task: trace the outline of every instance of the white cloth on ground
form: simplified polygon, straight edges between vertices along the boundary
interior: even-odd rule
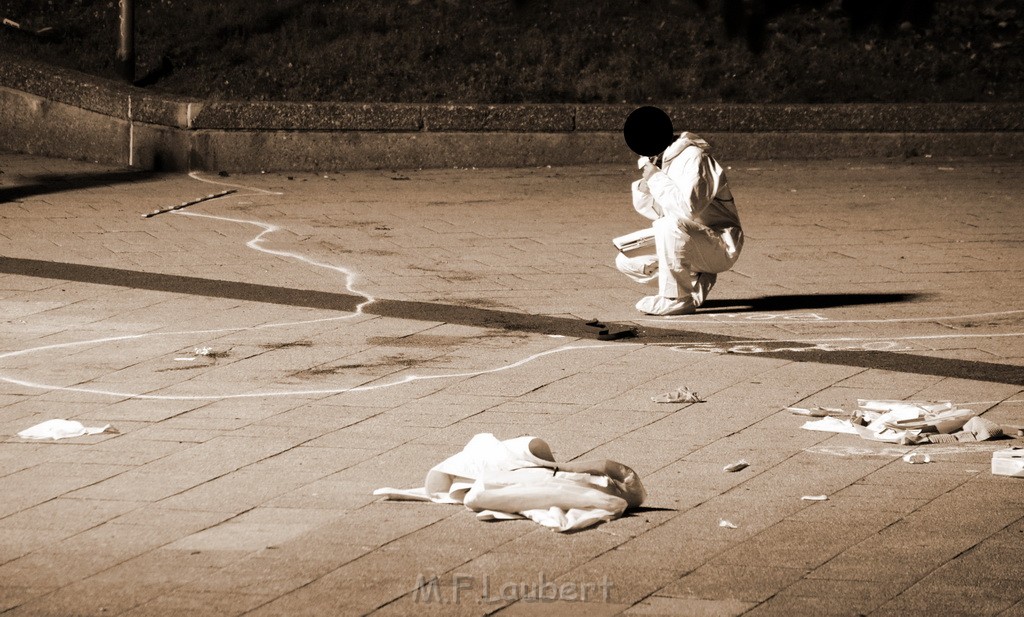
[[[540,439],[529,436],[501,441],[489,433],[475,435],[460,452],[439,463],[428,472],[423,488],[407,490],[387,487],[375,490],[374,494],[394,500],[432,501],[438,503],[461,503],[475,511],[479,520],[501,520],[524,517],[557,531],[573,531],[619,517],[627,508],[639,506],[647,496],[639,478],[632,469],[613,461],[604,460],[590,462],[556,463],[547,443]]]

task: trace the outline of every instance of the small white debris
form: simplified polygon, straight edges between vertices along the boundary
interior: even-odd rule
[[[827,495],[805,495],[800,499],[807,501],[824,501],[828,499]]]
[[[735,462],[729,464],[723,467],[723,472],[737,472],[749,466],[749,464],[746,460],[742,459]]]
[[[697,393],[684,386],[677,389],[677,390],[665,393],[652,397],[651,400],[658,403],[675,403],[679,402],[690,403],[701,403],[706,402]]]

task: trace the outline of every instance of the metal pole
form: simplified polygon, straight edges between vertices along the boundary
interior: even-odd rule
[[[135,0],[119,0],[120,17],[119,38],[119,44],[117,54],[117,64],[119,72],[122,78],[129,83],[133,83],[135,79],[135,61],[134,8]]]

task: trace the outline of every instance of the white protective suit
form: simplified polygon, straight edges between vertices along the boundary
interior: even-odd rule
[[[573,531],[616,518],[629,507],[638,507],[647,496],[638,475],[628,467],[609,460],[555,464],[549,447],[543,440],[528,436],[500,441],[490,433],[474,435],[463,450],[435,466],[427,474],[424,487],[416,489],[380,488],[373,493],[394,500],[432,501],[437,503],[462,504],[476,512],[480,520],[527,518],[556,531]]]
[[[633,206],[640,214],[653,221],[657,254],[628,257],[621,253],[616,256],[616,267],[638,283],[658,281],[659,295],[646,297],[637,303],[637,308],[647,314],[663,315],[693,313],[704,301],[716,279],[716,274],[731,269],[739,256],[744,241],[737,210],[723,169],[709,153],[709,143],[691,133],[685,132],[664,151],[661,168],[646,181],[638,180],[632,184]]]

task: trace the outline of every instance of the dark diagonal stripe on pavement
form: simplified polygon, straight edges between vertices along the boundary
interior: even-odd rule
[[[224,298],[291,306],[352,312],[366,299],[362,296],[202,278],[42,260],[0,257],[0,273],[210,297]],[[986,362],[932,357],[884,351],[827,350],[782,340],[769,344],[759,341],[757,345],[766,348],[756,356],[807,362],[852,366],[901,372],[993,382],[1024,386],[1024,367]],[[594,330],[577,319],[427,302],[379,299],[362,309],[365,313],[387,317],[449,323],[477,327],[586,338],[594,338]],[[669,344],[709,344],[725,349],[751,342],[747,339],[716,334],[661,328],[640,328],[641,342]]]

